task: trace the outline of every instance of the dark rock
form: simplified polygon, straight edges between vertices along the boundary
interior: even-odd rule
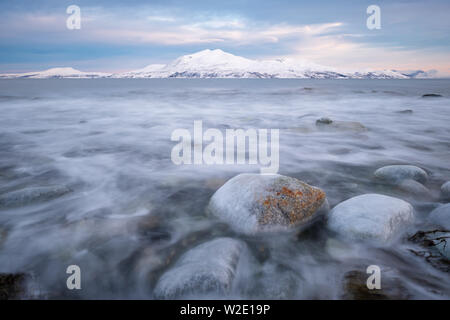
[[[417,256],[422,257],[429,263],[436,268],[445,272],[450,272],[450,231],[444,230],[434,229],[436,230],[423,231],[419,231],[409,238],[409,240],[420,245],[424,250],[417,250],[411,249],[409,250]]]
[[[334,122],[331,119],[327,118],[321,118],[317,120],[316,121],[316,125],[326,124],[330,124]]]
[[[26,288],[26,281],[28,276],[24,273],[9,274],[7,273],[0,273],[0,300],[8,300],[19,299],[25,294]]]
[[[413,112],[414,111],[410,109],[406,109],[404,110],[396,111],[396,113],[405,114],[412,114]]]
[[[343,299],[354,300],[378,300],[401,299],[408,299],[409,297],[406,289],[398,279],[384,276],[382,278],[382,282],[381,289],[368,289],[367,284],[367,280],[370,274],[357,270],[347,272],[344,276],[343,283],[344,288]],[[382,275],[386,275],[386,273],[382,271]]]

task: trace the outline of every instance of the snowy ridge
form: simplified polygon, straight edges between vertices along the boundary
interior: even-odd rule
[[[265,60],[253,60],[231,54],[218,49],[214,50],[207,49],[196,53],[182,56],[167,64],[153,64],[138,70],[113,74],[94,72],[84,72],[71,68],[55,68],[40,72],[16,74],[0,74],[0,78],[126,78],[292,78],[307,79],[311,78],[324,79],[408,79],[413,77],[393,70],[355,72],[341,72],[334,68],[318,65],[311,62],[287,59]]]
[[[70,67],[66,67],[64,68],[52,68],[44,71],[36,72],[23,73],[13,74],[0,74],[0,78],[25,78],[37,79],[60,78],[96,78],[107,77],[112,74],[97,72],[83,72]]]

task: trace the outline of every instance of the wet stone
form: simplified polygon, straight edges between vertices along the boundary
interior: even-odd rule
[[[318,188],[309,185],[295,178],[279,175],[241,174],[231,179],[226,183],[212,196],[208,208],[210,213],[228,224],[237,231],[246,234],[253,235],[264,232],[288,230],[304,224],[323,213],[328,212],[328,202],[324,191]]]

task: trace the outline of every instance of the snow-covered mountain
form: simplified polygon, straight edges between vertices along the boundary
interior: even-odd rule
[[[99,78],[103,77],[120,78],[307,78],[330,79],[344,79],[348,78],[361,79],[407,79],[411,77],[395,70],[373,71],[343,72],[331,67],[326,67],[309,62],[289,59],[263,60],[253,60],[231,54],[218,49],[214,50],[207,49],[193,54],[181,56],[169,64],[153,64],[138,70],[115,74],[83,72],[70,68],[55,68],[40,72],[17,74],[2,74],[0,78]]]
[[[52,68],[44,71],[23,73],[11,74],[0,74],[0,78],[25,78],[37,79],[60,78],[94,78],[109,77],[111,74],[99,72],[83,72],[70,67],[66,67],[62,68]]]
[[[335,79],[346,78],[406,79],[410,77],[398,72],[390,70],[382,71],[371,71],[351,73],[345,72],[341,72],[334,68],[321,66],[310,62],[287,59],[265,60],[252,60],[225,52],[219,49],[213,50],[207,49],[194,54],[182,56],[167,65],[150,65],[143,69],[120,74],[116,74],[111,77],[118,78],[331,78]]]

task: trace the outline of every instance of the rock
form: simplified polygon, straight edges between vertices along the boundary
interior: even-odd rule
[[[328,221],[328,227],[332,230],[344,236],[353,240],[362,240],[366,239],[377,240],[384,242],[388,241],[398,234],[399,230],[406,224],[410,223],[414,220],[413,207],[405,201],[396,198],[378,194],[366,194],[357,196],[340,203],[331,210]]]
[[[211,199],[207,210],[212,214],[228,224],[237,231],[246,234],[253,235],[258,233],[278,231],[292,229],[308,222],[320,214],[328,211],[328,204],[325,193],[320,189],[309,185],[297,179],[280,175],[240,174],[227,181],[220,189],[215,192]]]
[[[321,118],[317,120],[316,121],[316,125],[329,124],[331,124],[333,121],[331,119],[327,118]]]
[[[445,259],[450,261],[450,232],[447,232],[440,235],[439,239],[434,240],[434,243],[439,252],[442,256]]]
[[[438,94],[424,94],[423,93],[422,98],[431,98],[442,97],[442,95]]]
[[[387,182],[393,184],[398,184],[407,179],[411,179],[419,182],[424,184],[428,180],[428,176],[426,172],[422,169],[416,166],[410,165],[388,165],[390,166],[385,166],[375,171],[374,176],[379,179]]]
[[[178,259],[173,268],[163,274],[157,283],[154,292],[155,298],[160,299],[172,299],[181,297],[192,296],[197,297],[201,295],[216,294],[223,295],[230,291],[234,279],[236,274],[238,263],[244,250],[247,250],[245,243],[241,241],[230,238],[218,238],[202,244],[188,251]]]
[[[369,276],[362,267],[364,271],[358,270],[353,270],[345,273],[343,279],[343,293],[342,298],[348,300],[389,300],[410,299],[411,297],[407,289],[400,280],[399,278],[392,275],[392,270],[382,270],[381,289],[377,289],[369,290],[367,286],[367,279]]]
[[[407,180],[404,180],[398,184],[398,188],[403,191],[418,197],[421,198],[428,198],[432,197],[432,196],[429,190],[424,186],[420,183],[414,180],[410,179],[405,179]]]
[[[325,251],[333,258],[337,260],[345,260],[353,257],[357,254],[349,244],[333,238],[328,238],[325,244]]]
[[[434,224],[439,225],[443,227],[448,230],[450,230],[450,203],[443,205],[433,210],[430,214],[428,218],[428,221]]]
[[[363,132],[368,130],[365,126],[358,122],[350,121],[334,121],[328,118],[321,118],[316,121],[316,125],[319,129],[323,130],[340,131],[344,131]]]
[[[419,231],[409,238],[410,241],[420,244],[425,250],[416,250],[410,249],[411,252],[418,256],[423,257],[432,265],[436,268],[446,272],[450,272],[450,264],[448,263],[450,260],[450,232],[443,230],[432,230],[428,231]]]
[[[20,299],[25,293],[26,289],[26,285],[27,275],[23,273],[10,274],[6,273],[0,273],[0,300]]]
[[[442,185],[441,188],[441,194],[443,199],[450,199],[450,181],[448,181]]]
[[[28,205],[30,204],[48,201],[54,199],[71,192],[72,191],[68,188],[64,186],[55,185],[57,186],[43,187],[31,187],[15,191],[10,192],[0,195],[0,207],[8,208]]]
[[[405,114],[412,114],[413,112],[414,111],[410,109],[406,109],[404,110],[396,111],[396,113]]]
[[[282,300],[291,299],[295,299],[301,287],[301,278],[293,270],[285,269],[279,266],[269,263],[262,266],[261,270],[258,274],[255,287],[251,290],[257,294],[255,298],[260,299]]]
[[[0,249],[7,237],[7,230],[2,228],[1,226],[0,229]]]

